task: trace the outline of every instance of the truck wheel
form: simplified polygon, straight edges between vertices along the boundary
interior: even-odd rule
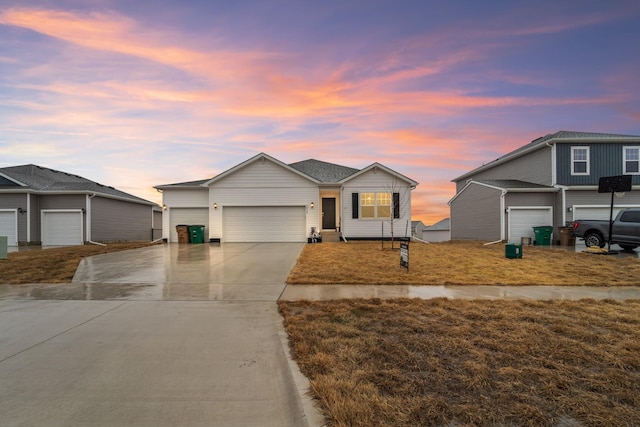
[[[638,246],[634,245],[628,245],[620,244],[620,247],[625,251],[631,252],[632,251]]]
[[[606,242],[605,242],[603,237],[600,233],[596,232],[588,232],[584,237],[585,245],[588,247],[596,246],[600,247],[604,247]]]

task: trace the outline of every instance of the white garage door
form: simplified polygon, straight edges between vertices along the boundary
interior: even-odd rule
[[[535,237],[534,234],[533,227],[540,226],[553,226],[552,207],[542,207],[540,208],[509,208],[509,233],[508,240],[512,242],[520,242],[522,237],[531,237],[532,243]]]
[[[208,208],[170,208],[170,242],[177,243],[178,239],[176,228],[176,225],[204,225],[205,227],[204,238],[207,243],[209,236],[208,231],[209,215]]]
[[[611,209],[609,205],[605,207],[574,207],[573,216],[574,220],[609,220]],[[614,205],[613,212],[613,217],[615,217],[619,211],[626,208],[616,207]]]
[[[65,211],[42,210],[42,246],[58,246],[79,245],[83,245],[83,216],[81,210]]]
[[[306,242],[306,234],[305,206],[287,206],[271,207],[257,206],[255,207],[224,207],[223,212],[223,241],[228,242]]]
[[[17,214],[15,210],[10,210],[6,211],[0,211],[0,236],[6,236],[8,246],[17,246]]]

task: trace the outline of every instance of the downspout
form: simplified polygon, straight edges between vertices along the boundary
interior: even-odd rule
[[[486,246],[491,245],[505,241],[505,231],[506,223],[505,219],[506,215],[505,206],[505,196],[507,193],[507,191],[503,189],[501,193],[500,200],[500,230],[501,228],[500,236],[500,240],[492,241],[494,242],[490,242],[483,244]]]
[[[30,218],[32,213],[31,210],[31,193],[27,193],[27,201],[26,205],[27,215],[26,213],[27,223],[26,228],[27,232],[26,241],[27,239],[27,244],[30,244],[31,240],[31,223]]]
[[[87,242],[91,244],[103,246],[106,246],[106,244],[92,241],[91,238],[92,238],[91,233],[91,211],[92,213],[91,204],[91,199],[96,196],[96,192],[91,195],[87,195],[87,201],[86,218],[87,238]]]
[[[561,214],[562,221],[561,226],[565,226],[567,221],[566,220],[566,214],[567,210],[566,203],[566,193],[567,187],[565,186],[557,186],[557,188],[559,188],[561,192],[561,202],[562,216]]]

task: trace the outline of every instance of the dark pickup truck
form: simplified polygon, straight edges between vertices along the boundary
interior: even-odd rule
[[[620,211],[615,218],[612,225],[612,233],[611,244],[617,244],[625,250],[633,250],[640,245],[640,208],[634,208]],[[604,247],[608,241],[610,224],[608,220],[575,220],[573,227],[574,235],[579,238],[583,238],[587,247],[595,246]]]

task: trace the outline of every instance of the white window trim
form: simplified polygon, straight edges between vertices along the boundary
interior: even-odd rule
[[[628,172],[626,169],[627,158],[626,157],[626,150],[629,149],[637,149],[640,156],[640,146],[623,146],[623,174],[632,175],[640,175],[640,160],[637,160],[639,165],[639,171],[637,172]]]
[[[586,176],[590,175],[590,146],[571,146],[571,176]],[[574,157],[575,151],[577,149],[584,149],[586,150],[586,172],[575,172],[574,166],[576,161]],[[580,162],[585,161],[585,160],[576,160]]]

